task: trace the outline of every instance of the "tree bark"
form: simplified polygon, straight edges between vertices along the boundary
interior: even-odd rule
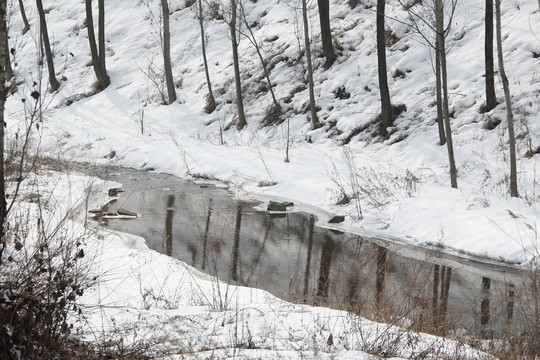
[[[24,25],[22,32],[23,35],[27,33],[29,31],[30,27],[25,11],[23,0],[20,0],[18,1],[20,10]]]
[[[437,36],[435,45],[436,49],[435,53],[436,77],[436,86],[437,118],[438,128],[439,134],[440,146],[442,146],[446,143],[446,139],[444,127],[444,120],[442,106],[442,83],[440,51],[436,50],[440,48],[439,39]]]
[[[497,104],[494,82],[494,70],[493,47],[493,0],[486,0],[485,19],[485,76],[486,98],[486,103],[484,111],[488,112],[494,108]]]
[[[384,137],[388,136],[387,128],[392,125],[394,116],[390,98],[387,76],[385,32],[385,4],[386,0],[377,0],[377,13],[376,18],[377,36],[376,34],[377,42],[378,74],[381,102],[380,134]]]
[[[238,46],[236,34],[237,8],[236,0],[231,0],[231,8],[232,12],[231,21],[229,25],[230,27],[231,38],[233,55],[233,61],[235,77],[236,97],[237,103],[238,119],[237,128],[241,130],[247,125],[244,109],[240,77],[239,61],[238,54]]]
[[[326,59],[326,63],[325,66],[328,68],[332,66],[336,59],[336,55],[333,47],[330,23],[329,4],[329,0],[318,0],[319,15],[321,30],[321,36],[323,48],[323,52]]]
[[[98,54],[98,49],[96,43],[94,28],[92,8],[92,0],[85,0],[87,24],[87,28],[93,68],[97,79],[96,90],[101,91],[107,87],[110,83],[110,79],[107,74],[105,66],[104,35],[104,14],[104,9],[102,9],[102,0],[99,0],[99,20],[98,20],[100,48]],[[102,48],[101,41],[103,41],[103,50]]]
[[[499,72],[502,81],[505,97],[507,118],[508,126],[510,158],[510,193],[512,197],[519,197],[517,182],[516,146],[515,139],[513,114],[512,109],[511,96],[509,86],[509,82],[505,71],[502,45],[501,14],[500,3],[501,5],[501,0],[495,0],[496,8],[496,13],[497,25],[496,23],[498,58]]]
[[[199,10],[199,17],[198,15],[199,20],[201,36],[201,42],[203,59],[205,70],[206,82],[207,80],[208,94],[207,103],[205,109],[207,113],[211,113],[216,109],[216,104],[212,89],[206,53],[206,43],[204,27],[203,8],[202,4],[202,0],[198,0]]]
[[[446,141],[449,160],[451,187],[453,188],[457,188],[457,171],[455,163],[451,130],[451,126],[449,116],[448,89],[446,55],[444,21],[444,15],[443,0],[435,0],[436,26],[436,35],[439,41],[438,42],[439,48],[435,50],[439,53],[441,62],[441,77],[443,94],[442,98],[443,102],[442,107],[446,133]]]
[[[108,75],[107,76],[106,63],[105,38],[105,11],[104,0],[98,0],[98,12],[99,10],[98,19],[98,40],[99,56],[99,60],[100,68],[104,78],[104,89],[110,84],[110,79]]]
[[[59,88],[60,84],[56,78],[52,54],[48,33],[46,22],[45,15],[43,8],[42,1],[40,0],[36,0],[36,2],[40,19],[40,25],[43,43],[44,43],[49,75],[50,91],[51,93],[55,91]]]
[[[302,0],[302,9],[304,30],[305,50],[306,57],[307,63],[308,82],[310,102],[311,118],[312,128],[315,129],[321,126],[317,116],[317,111],[315,101],[314,90],[313,73],[311,57],[310,42],[308,23],[307,8],[306,0]]]
[[[4,154],[5,147],[4,142],[4,113],[7,94],[5,86],[0,86],[0,265],[2,262],[2,256],[5,248],[4,229],[7,207],[5,192]],[[2,0],[0,3],[0,84],[4,84],[6,80],[6,64],[8,60],[7,44],[8,34],[6,16],[6,0]]]
[[[163,15],[163,25],[164,29],[163,38],[163,45],[164,65],[166,81],[168,93],[168,105],[176,101],[176,95],[172,72],[172,69],[170,55],[170,34],[169,17],[169,13],[168,0],[161,0],[162,9]]]
[[[11,63],[9,41],[10,40],[6,39],[5,47],[6,47],[5,51],[6,55],[5,72],[5,77],[4,81],[6,81],[10,80],[13,76],[14,75],[13,70]]]

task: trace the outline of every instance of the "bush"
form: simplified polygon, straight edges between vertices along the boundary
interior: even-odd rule
[[[38,204],[29,205],[24,216],[11,216],[6,225],[5,243],[6,248],[0,263],[0,322],[2,326],[0,330],[0,359],[37,358],[43,359],[66,358],[70,345],[76,344],[69,338],[73,325],[68,322],[69,317],[81,313],[76,301],[92,283],[92,279],[88,276],[88,265],[83,265],[80,260],[85,256],[82,238],[74,238],[67,221],[63,220],[57,225],[48,228],[38,197]]]

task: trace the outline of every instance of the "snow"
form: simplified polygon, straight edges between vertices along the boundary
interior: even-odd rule
[[[45,3],[49,32],[54,49],[57,78],[65,77],[57,94],[47,93],[47,68],[36,65],[39,35],[35,8],[26,5],[32,30],[24,36],[20,35],[23,25],[15,6],[10,22],[10,46],[16,49],[13,60],[18,90],[6,103],[7,140],[17,142],[28,124],[28,111],[34,104],[28,93],[39,89],[45,110],[40,126],[32,125],[35,150],[53,158],[154,170],[182,176],[201,175],[227,183],[239,196],[291,200],[300,208],[316,212],[322,225],[333,214],[347,215],[342,230],[397,240],[527,266],[538,261],[539,193],[536,170],[540,155],[525,157],[526,152],[540,147],[540,59],[532,53],[540,54],[540,12],[534,1],[512,0],[503,1],[503,46],[512,95],[518,142],[518,179],[521,198],[510,198],[508,188],[509,169],[505,107],[500,79],[496,76],[496,88],[500,104],[488,114],[478,113],[484,98],[483,61],[483,1],[471,0],[459,5],[451,38],[463,30],[448,54],[450,103],[459,189],[450,188],[446,147],[439,147],[434,102],[434,79],[429,48],[402,23],[408,18],[396,1],[388,1],[388,26],[401,39],[387,50],[390,93],[394,104],[406,104],[408,110],[399,116],[389,140],[372,139],[369,126],[379,111],[373,0],[351,11],[347,2],[331,1],[332,31],[341,48],[337,62],[329,69],[324,69],[315,2],[311,4],[310,14],[315,73],[315,95],[323,128],[311,130],[307,115],[308,91],[303,82],[302,31],[292,1],[246,2],[245,7],[269,64],[271,81],[287,115],[285,123],[264,128],[259,125],[272,101],[269,94],[256,90],[266,82],[256,52],[247,39],[240,40],[241,68],[248,128],[238,132],[234,126],[222,132],[225,144],[220,145],[220,131],[236,118],[231,51],[228,26],[220,19],[205,17],[209,66],[218,107],[212,115],[203,113],[207,91],[200,47],[200,34],[194,10],[186,6],[186,1],[170,1],[173,75],[177,84],[178,102],[164,106],[159,91],[162,57],[159,42],[159,3],[129,0],[106,3],[106,59],[111,85],[98,95],[88,96],[95,81],[90,59],[83,2],[61,0]],[[338,311],[284,303],[259,290],[230,287],[229,307],[216,309],[214,289],[228,287],[185,265],[146,249],[143,240],[129,235],[108,233],[94,238],[96,265],[109,276],[83,301],[104,303],[110,309],[89,315],[97,324],[104,311],[109,318],[144,318],[147,333],[152,331],[172,336],[170,347],[184,339],[177,330],[194,328],[200,339],[215,331],[215,357],[315,357],[314,347],[327,357],[356,358],[364,348],[345,335],[356,322],[368,339],[375,324]],[[86,179],[58,178],[55,194],[79,194],[57,200],[59,210],[78,206]],[[262,349],[232,349],[225,346],[243,324]],[[168,301],[144,304],[145,289]],[[290,163],[284,163],[287,123],[290,127]],[[347,205],[335,205],[342,194],[360,196]],[[494,117],[503,121],[495,130],[486,130],[484,124]],[[342,146],[342,142],[359,126],[369,128]],[[192,350],[202,358],[210,354],[193,340]],[[347,99],[337,99],[334,93],[341,86],[352,95]],[[338,346],[327,348],[326,339],[331,331]],[[399,69],[406,77],[392,76]],[[404,349],[397,356],[410,356]],[[272,336],[263,336],[271,328]]]

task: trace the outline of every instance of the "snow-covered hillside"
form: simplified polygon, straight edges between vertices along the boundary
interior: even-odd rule
[[[323,65],[315,3],[310,10],[315,60],[315,95],[323,128],[312,131],[307,117],[308,99],[298,14],[294,3],[273,1],[244,4],[269,66],[271,79],[290,125],[291,137],[290,163],[284,163],[286,124],[260,127],[271,100],[254,47],[243,37],[240,43],[241,67],[248,126],[243,132],[232,128],[224,133],[225,145],[220,145],[220,130],[236,118],[231,49],[227,24],[208,10],[206,21],[207,47],[213,88],[219,105],[214,114],[203,113],[207,93],[200,44],[200,34],[194,10],[183,1],[171,1],[172,63],[179,101],[169,106],[161,105],[162,59],[159,36],[160,10],[158,2],[125,1],[106,4],[107,67],[113,84],[100,94],[74,101],[91,90],[95,78],[91,67],[83,2],[46,2],[47,19],[54,48],[57,76],[64,79],[58,93],[46,95],[47,112],[41,132],[41,152],[70,159],[154,169],[181,175],[191,173],[218,179],[255,194],[282,197],[348,216],[344,227],[354,231],[374,231],[421,244],[436,244],[474,254],[514,262],[525,262],[536,254],[539,192],[535,174],[539,155],[525,156],[540,146],[539,97],[540,14],[533,1],[503,1],[503,30],[506,67],[509,74],[517,130],[520,199],[510,199],[507,188],[509,171],[504,101],[498,77],[496,85],[501,104],[489,114],[478,113],[484,99],[483,56],[483,2],[475,1],[461,2],[454,20],[454,43],[449,52],[450,105],[459,179],[459,190],[450,189],[446,148],[438,145],[431,51],[405,24],[408,14],[394,1],[388,2],[388,26],[398,41],[388,49],[389,84],[393,103],[406,105],[407,110],[398,117],[388,141],[372,136],[373,125],[341,146],[354,130],[373,122],[379,111],[373,1],[364,2],[352,11],[346,2],[331,2],[332,28],[339,60],[327,71]],[[8,132],[14,134],[24,119],[19,99],[27,97],[42,70],[36,65],[37,21],[34,9],[28,6],[33,30],[21,37],[22,22],[17,12],[11,17],[11,46],[15,48],[16,81],[24,81],[8,103]],[[358,191],[360,198],[344,206],[335,206],[343,193],[352,196]],[[493,130],[486,130],[486,123],[496,117],[503,122]],[[341,88],[351,96],[341,99],[335,94]],[[40,90],[45,94],[47,76],[44,72]],[[275,186],[259,187],[267,182],[277,182]],[[220,7],[227,19],[227,4]]]

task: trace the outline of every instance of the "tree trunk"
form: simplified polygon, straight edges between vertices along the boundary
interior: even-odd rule
[[[439,134],[440,146],[442,146],[446,143],[446,139],[444,127],[444,122],[442,106],[442,102],[441,65],[440,53],[437,49],[440,49],[439,39],[436,35],[436,43],[435,45],[436,49],[435,54],[436,76],[436,86],[437,118],[438,128]]]
[[[9,41],[10,40],[6,39],[5,47],[6,47],[5,51],[6,55],[5,72],[5,77],[4,81],[9,81],[13,76],[14,75],[13,70],[11,63]]]
[[[269,89],[274,105],[274,109],[279,112],[280,116],[282,110],[280,105],[276,98],[267,68],[266,63],[263,56],[258,42],[248,22],[244,8],[242,4],[240,4],[241,12],[241,18],[244,24],[248,30],[250,35],[244,34],[255,48],[262,66],[264,74],[268,84]]]
[[[106,74],[106,65],[105,42],[105,15],[104,0],[98,0],[98,39],[99,57],[99,61],[100,67],[103,73]]]
[[[302,0],[302,8],[304,31],[305,49],[307,64],[308,82],[309,88],[310,104],[311,116],[312,128],[315,129],[321,126],[317,116],[317,111],[315,101],[314,90],[313,73],[311,57],[310,42],[308,23],[307,11],[307,7],[306,0]]]
[[[321,30],[321,35],[323,48],[323,52],[326,59],[326,64],[324,65],[328,68],[332,66],[336,59],[336,55],[333,47],[330,23],[329,4],[329,0],[318,0],[319,15]]]
[[[377,13],[376,17],[377,35],[377,47],[378,69],[378,76],[381,100],[381,111],[380,132],[383,137],[387,137],[388,135],[387,128],[393,124],[393,109],[391,103],[387,77],[386,51],[385,50],[386,46],[385,39],[385,4],[386,0],[377,0]]]
[[[494,108],[497,104],[494,83],[493,37],[493,0],[486,0],[485,19],[485,75],[486,97],[486,103],[484,111],[488,112]]]
[[[443,102],[442,107],[446,133],[446,139],[449,161],[451,185],[452,188],[457,188],[457,171],[455,163],[451,130],[451,126],[449,116],[448,91],[447,74],[446,56],[444,22],[444,9],[442,0],[435,0],[436,6],[435,10],[436,14],[436,29],[439,48],[435,50],[439,53],[441,62],[441,75],[443,94],[442,98]]]
[[[233,60],[235,77],[236,97],[237,103],[238,119],[237,128],[241,130],[247,125],[244,109],[240,77],[239,61],[238,54],[238,46],[236,34],[237,7],[236,0],[231,0],[231,7],[232,13],[230,25],[231,41],[232,42]]]
[[[103,79],[102,83],[103,85],[103,89],[110,85],[110,78],[107,73],[106,64],[105,38],[105,11],[104,0],[98,0],[98,12],[99,10],[98,19],[98,36],[99,58],[99,62],[102,75]]]
[[[163,38],[163,46],[164,64],[166,81],[168,93],[168,105],[176,101],[176,95],[172,72],[171,62],[170,55],[170,34],[169,17],[169,13],[168,0],[161,0],[162,9],[163,15],[163,25],[164,29]]]
[[[29,31],[30,27],[28,20],[26,16],[23,0],[20,0],[18,1],[20,10],[24,25],[22,32],[23,35],[27,33]]]
[[[5,147],[4,144],[4,113],[7,94],[5,86],[0,86],[0,265],[2,262],[2,256],[5,248],[4,229],[7,207],[5,192],[4,154]],[[8,34],[6,16],[6,1],[0,1],[0,83],[4,84],[6,80],[6,64],[8,60],[7,44]]]
[[[40,19],[40,26],[41,30],[42,38],[45,48],[45,53],[47,61],[49,75],[50,91],[51,93],[57,90],[60,85],[57,79],[56,79],[54,66],[47,28],[44,10],[43,9],[42,0],[36,0],[36,2]]]
[[[105,52],[101,50],[101,43],[100,44],[100,51],[98,54],[98,49],[96,43],[94,28],[92,8],[92,0],[85,0],[87,24],[87,28],[93,68],[97,79],[96,89],[98,92],[103,90],[110,84],[110,80],[106,72],[105,65]],[[104,38],[104,29],[101,29],[101,24],[104,17],[101,13],[105,10],[101,8],[101,0],[100,1],[99,13],[100,12],[98,23],[99,29],[99,37],[101,42],[101,38]]]
[[[510,156],[510,193],[512,197],[519,197],[517,182],[516,146],[514,128],[514,122],[512,110],[511,96],[509,86],[509,82],[505,72],[502,46],[501,13],[500,4],[502,0],[495,0],[496,8],[496,13],[497,25],[496,23],[498,58],[499,72],[502,81],[505,97],[507,117],[509,138]]]
[[[204,62],[206,81],[207,81],[208,93],[207,103],[205,109],[206,113],[211,113],[215,110],[216,106],[215,100],[212,89],[210,77],[209,73],[208,64],[206,53],[206,44],[204,27],[203,8],[202,4],[202,0],[198,0],[199,6],[199,17],[198,15],[199,20],[201,36],[203,61]]]

